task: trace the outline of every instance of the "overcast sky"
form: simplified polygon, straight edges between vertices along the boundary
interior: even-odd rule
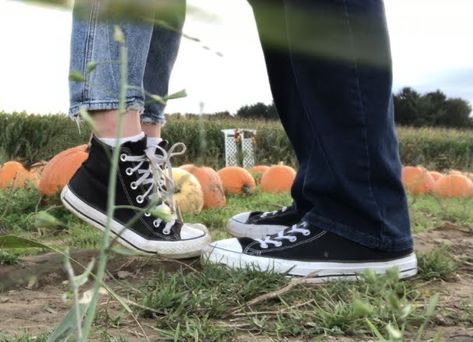
[[[192,11],[187,20],[184,31],[201,39],[214,50],[223,53],[223,57],[219,57],[191,41],[184,39],[171,82],[171,91],[186,89],[189,95],[186,99],[177,100],[169,104],[167,112],[199,112],[199,102],[205,103],[204,111],[209,112],[228,110],[233,112],[241,106],[261,101],[269,103],[271,98],[262,55],[251,11],[245,0],[189,0],[188,4],[202,9],[214,18],[209,22]],[[460,97],[473,101],[473,0],[385,0],[393,51],[395,90],[405,86],[411,86],[421,91],[441,89],[449,96]],[[70,11],[49,8],[8,0],[0,0],[0,111],[25,110],[32,113],[47,113],[66,112],[68,107],[68,90],[67,85],[71,15]]]

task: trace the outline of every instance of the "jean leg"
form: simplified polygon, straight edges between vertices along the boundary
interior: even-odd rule
[[[305,197],[303,193],[303,186],[312,144],[311,132],[309,123],[296,88],[295,78],[291,65],[289,53],[283,0],[253,0],[251,1],[265,59],[269,81],[275,105],[282,124],[294,149],[299,164],[296,178],[292,187],[291,193],[295,206],[300,213],[304,214],[312,208],[312,204]]]
[[[77,117],[81,107],[87,110],[111,110],[118,109],[119,104],[120,74],[120,45],[113,40],[114,26],[118,25],[124,33],[127,51],[128,85],[126,96],[126,107],[142,111],[144,105],[143,76],[150,43],[153,25],[149,23],[123,20],[113,20],[99,16],[105,3],[99,0],[76,1],[73,14],[73,24],[71,42],[71,50],[70,69],[79,72],[86,77],[84,82],[70,81],[70,116]],[[87,65],[92,62],[98,63],[93,72],[87,73]]]
[[[177,57],[181,40],[181,34],[186,12],[186,0],[167,0],[163,2],[162,10],[156,14],[156,20],[159,22],[154,26],[144,76],[144,87],[146,92],[154,95],[158,95],[162,97],[168,95],[169,82],[172,70]],[[151,100],[147,95],[144,111],[141,117],[142,122],[164,124],[165,121],[164,114],[165,105]]]
[[[303,195],[311,201],[313,208],[304,218],[312,224],[369,247],[389,251],[400,251],[412,247],[406,197],[400,181],[401,164],[399,158],[397,138],[395,132],[392,103],[392,76],[390,50],[383,3],[381,0],[285,0],[285,6],[292,67],[295,75],[297,88],[303,105],[310,120],[312,147],[304,184]]]

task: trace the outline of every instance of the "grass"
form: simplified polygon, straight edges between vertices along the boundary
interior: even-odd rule
[[[42,200],[36,189],[29,188],[24,190],[10,191],[0,191],[0,234],[13,234],[31,238],[37,238],[54,247],[60,247],[67,245],[73,248],[85,249],[98,247],[101,235],[99,231],[85,224],[62,207],[58,196]],[[430,196],[415,197],[409,197],[409,208],[411,220],[412,232],[417,233],[441,226],[446,223],[451,223],[473,230],[473,199],[446,199],[440,200]],[[185,215],[185,222],[199,222],[205,224],[209,229],[214,240],[230,237],[225,229],[228,218],[242,211],[255,210],[275,210],[292,202],[289,194],[266,194],[258,191],[255,195],[243,196],[229,196],[225,207],[217,209],[208,209],[197,215]],[[38,226],[34,221],[36,211],[47,210],[63,224],[57,225]],[[35,254],[42,251],[28,249],[15,252],[20,255]]]
[[[140,309],[139,316],[148,322],[162,339],[185,341],[190,340],[216,341],[233,340],[240,336],[246,339],[253,335],[278,340],[289,338],[308,339],[318,336],[350,336],[356,339],[374,339],[375,331],[387,338],[394,332],[409,338],[415,338],[418,330],[430,316],[425,310],[432,297],[432,292],[423,290],[423,283],[439,279],[450,281],[460,264],[451,256],[446,246],[419,256],[419,276],[413,281],[399,281],[395,272],[383,278],[367,272],[360,281],[355,283],[337,282],[322,286],[303,284],[296,285],[278,294],[277,290],[286,289],[290,280],[282,275],[263,273],[253,270],[237,272],[218,266],[206,265],[201,268],[196,264],[197,272],[186,270],[170,273],[160,272],[140,285],[131,293],[123,281],[117,290],[148,309]],[[33,188],[11,192],[0,192],[0,229],[2,234],[13,234],[35,239],[54,247],[61,248],[66,245],[74,249],[98,248],[101,236],[100,232],[84,224],[61,206],[58,196],[43,200]],[[428,196],[408,199],[413,232],[421,232],[438,227],[446,223],[455,223],[467,229],[473,229],[473,200],[439,200]],[[186,222],[198,221],[207,225],[214,239],[226,238],[225,226],[228,218],[237,213],[248,210],[274,210],[291,202],[288,194],[279,195],[259,193],[248,196],[229,196],[227,206],[220,209],[205,210],[199,215],[185,215]],[[96,319],[97,329],[103,340],[117,341],[114,337],[109,336],[108,327],[120,328],[122,315],[111,316],[101,308]],[[13,252],[0,251],[0,264],[15,263],[18,256],[43,253],[36,249],[24,249]],[[55,216],[62,224],[38,226],[35,220],[35,211],[46,211]],[[471,303],[465,303],[458,313],[459,321],[473,325],[473,312]],[[0,341],[36,341],[32,336],[26,334],[14,339],[0,336]],[[270,299],[262,300],[263,295],[269,295]],[[257,303],[248,305],[253,299]]]
[[[459,263],[452,255],[452,253],[447,246],[442,246],[442,247],[434,249],[424,254],[418,254],[418,263],[419,273],[421,277],[425,280],[438,279],[447,280],[457,271],[459,267]]]
[[[372,334],[366,322],[367,317],[382,332],[388,323],[395,324],[398,329],[408,329],[412,333],[420,322],[425,318],[422,304],[427,300],[411,283],[399,281],[397,272],[393,271],[383,278],[367,272],[358,283],[336,282],[323,286],[300,284],[278,294],[277,290],[288,288],[289,279],[282,275],[258,272],[254,270],[235,272],[220,266],[206,265],[201,272],[178,272],[173,274],[159,273],[144,286],[137,298],[149,310],[142,310],[141,315],[147,318],[153,318],[157,329],[165,336],[179,336],[178,340],[194,339],[194,334],[197,330],[201,339],[207,341],[221,341],[223,337],[230,339],[236,336],[241,329],[254,334],[278,339],[289,338],[299,338],[306,339],[318,335],[366,336]],[[202,331],[201,325],[208,325],[208,329]],[[262,299],[262,295],[267,296],[273,294],[269,299]],[[253,300],[254,304],[248,306],[249,300]]]

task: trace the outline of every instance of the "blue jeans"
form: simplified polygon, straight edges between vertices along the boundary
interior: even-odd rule
[[[118,109],[119,102],[118,97],[120,85],[119,57],[119,44],[113,40],[114,25],[119,25],[125,35],[128,61],[128,87],[126,95],[127,108],[140,111],[142,123],[164,124],[164,105],[149,100],[147,93],[162,96],[167,95],[170,76],[177,55],[181,37],[180,33],[185,17],[185,0],[159,0],[164,4],[172,2],[172,13],[147,13],[147,16],[153,18],[157,21],[163,21],[173,29],[164,28],[167,26],[140,21],[110,19],[100,14],[104,9],[106,2],[99,0],[82,0],[74,5],[70,68],[85,75],[85,82],[70,82],[70,116],[77,117],[81,107],[89,111]],[[90,73],[86,73],[87,64],[91,62],[98,62],[97,68]]]
[[[265,56],[273,97],[282,123],[293,146],[299,162],[299,168],[292,192],[295,206],[309,223],[371,248],[389,251],[402,251],[412,247],[412,243],[406,198],[400,179],[401,167],[395,130],[392,96],[392,71],[390,49],[383,0],[251,0]]]

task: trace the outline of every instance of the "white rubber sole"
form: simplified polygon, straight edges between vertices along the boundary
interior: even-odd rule
[[[232,268],[253,268],[262,271],[267,271],[286,274],[290,276],[307,277],[312,281],[316,283],[342,279],[345,280],[357,280],[360,273],[368,270],[372,270],[377,274],[385,274],[389,269],[398,268],[400,278],[406,278],[411,277],[417,274],[417,260],[414,253],[402,258],[388,261],[378,262],[347,263],[339,262],[309,262],[270,258],[266,257],[249,255],[210,246],[204,250],[202,257],[204,263],[222,264]]]
[[[289,227],[284,226],[266,225],[259,225],[243,223],[232,218],[227,222],[227,230],[232,236],[239,237],[249,237],[253,239],[262,239],[269,235],[274,235]]]
[[[111,231],[112,237],[116,237],[116,241],[122,245],[141,254],[152,255],[159,255],[165,257],[177,259],[195,257],[201,255],[202,250],[210,244],[210,237],[207,232],[199,228],[198,229],[202,230],[203,236],[192,239],[175,241],[164,241],[148,240],[142,237],[131,230],[126,228],[119,222],[112,220]],[[89,205],[74,194],[66,184],[61,193],[61,199],[64,206],[70,211],[81,219],[99,230],[104,231],[106,224],[107,216]]]

